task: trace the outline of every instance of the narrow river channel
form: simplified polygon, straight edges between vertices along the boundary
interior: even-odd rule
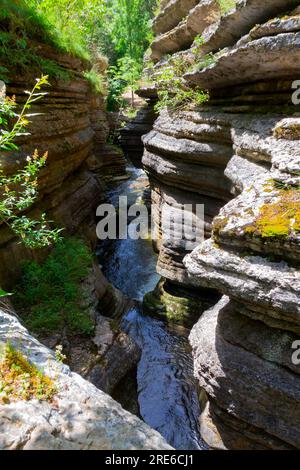
[[[143,314],[142,309],[143,296],[148,292],[153,290],[159,279],[156,269],[157,257],[149,240],[133,240],[129,239],[112,241],[104,248],[100,249],[98,254],[103,272],[109,281],[129,298],[137,300],[136,306],[129,311],[123,319],[121,326],[140,346],[142,353],[137,369],[137,390],[140,415],[145,422],[161,433],[174,448],[182,450],[204,449],[205,447],[200,437],[198,419],[200,414],[197,384],[193,376],[193,367],[191,353],[187,338],[189,331],[181,327],[170,327],[163,322]],[[117,206],[119,196],[127,196],[129,205],[142,201],[149,196],[148,179],[143,170],[135,168],[130,163],[128,167],[129,179],[118,184],[109,191],[108,201]]]

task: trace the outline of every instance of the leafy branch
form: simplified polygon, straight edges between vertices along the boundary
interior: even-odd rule
[[[0,130],[0,150],[17,150],[18,146],[12,141],[21,135],[26,134],[25,129],[28,126],[29,122],[27,118],[35,115],[33,114],[26,114],[26,111],[31,108],[32,103],[44,97],[47,93],[40,92],[42,85],[49,85],[48,80],[48,76],[43,76],[39,79],[36,79],[36,83],[31,91],[25,91],[26,94],[29,95],[19,115],[12,110],[17,106],[14,98],[7,98],[0,102],[0,123],[5,128]],[[11,130],[7,130],[8,124],[8,118],[11,119],[16,118],[16,121]]]
[[[192,106],[198,106],[208,101],[209,97],[208,92],[205,91],[198,87],[194,88],[188,87],[183,78],[183,76],[186,72],[189,65],[185,63],[182,59],[176,58],[166,66],[163,67],[156,76],[156,80],[159,100],[155,106],[156,111],[160,112],[163,108],[168,108],[174,111],[177,111],[188,108]]]
[[[6,175],[0,169],[0,223],[6,224],[22,241],[26,246],[32,249],[46,247],[59,240],[62,229],[52,229],[48,228],[50,221],[48,222],[44,213],[39,220],[35,220],[21,213],[31,207],[38,197],[38,178],[40,171],[46,164],[48,154],[46,153],[41,157],[36,149],[33,155],[27,157],[25,166],[13,175]],[[0,104],[0,123],[3,128],[0,131],[0,150],[5,151],[18,150],[18,146],[14,142],[17,137],[26,134],[26,129],[29,124],[29,118],[36,115],[27,113],[33,103],[41,99],[46,93],[40,91],[42,86],[48,84],[47,76],[43,76],[36,80],[36,84],[30,92],[27,91],[28,97],[19,115],[15,111],[16,105],[15,98],[4,98]],[[11,129],[8,128],[12,120],[16,120]]]

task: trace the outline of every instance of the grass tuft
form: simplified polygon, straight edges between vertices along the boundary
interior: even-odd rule
[[[10,343],[6,343],[0,361],[0,404],[8,404],[15,401],[37,399],[45,401],[50,401],[57,392],[57,390],[52,380],[41,372],[24,357],[21,352],[14,349]]]

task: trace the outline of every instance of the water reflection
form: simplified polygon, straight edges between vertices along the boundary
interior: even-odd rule
[[[156,268],[157,257],[153,251],[151,241],[139,239],[139,240],[126,239],[126,240],[107,241],[101,244],[98,254],[100,258],[103,272],[109,281],[131,299],[142,300],[144,295],[148,292],[154,289],[159,279]],[[108,195],[108,201],[117,207],[119,196],[127,196],[129,205],[139,202],[144,199],[144,195],[148,189],[148,180],[143,170],[129,166],[128,171],[130,178],[112,189]]]
[[[199,432],[198,418],[200,414],[197,385],[196,381],[193,377],[193,368],[190,348],[187,339],[187,331],[182,329],[170,330],[163,322],[141,314],[141,308],[137,302],[137,307],[129,311],[122,322],[122,327],[141,347],[142,354],[137,370],[138,399],[141,415],[145,422],[160,432],[173,447],[184,450],[191,450],[204,448]],[[108,280],[130,298],[141,301],[146,293],[154,289],[159,279],[156,269],[157,258],[149,241],[145,240],[132,240],[128,239],[102,243],[99,252],[99,256],[103,271]],[[144,199],[148,192],[148,179],[143,171],[130,166],[128,170],[131,177],[112,189],[109,193],[109,201],[116,206],[118,202],[118,197],[127,195],[129,206]]]
[[[172,446],[177,449],[190,450],[204,449],[204,445],[200,438],[198,420],[200,413],[196,382],[193,376],[193,365],[190,351],[186,336],[182,336],[182,331],[177,334],[168,330],[163,322],[141,314],[140,308],[130,310],[123,320],[122,328],[141,346],[142,353],[137,372],[138,394],[141,415],[146,423],[161,433]]]

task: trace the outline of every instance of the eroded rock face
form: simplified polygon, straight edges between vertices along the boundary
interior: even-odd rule
[[[275,37],[268,36],[269,32],[266,31],[267,37],[262,37],[225,53],[211,69],[205,71],[187,74],[186,78],[192,83],[196,84],[204,89],[220,88],[224,86],[239,84],[243,82],[262,80],[268,75],[274,78],[282,78],[299,75],[300,69],[296,59],[299,57],[300,41],[300,35],[299,30],[294,32],[286,32],[282,29]]]
[[[143,161],[150,176],[155,221],[160,237],[157,246],[159,252],[158,271],[170,282],[194,288],[199,293],[206,289],[224,295],[221,301],[203,314],[192,330],[190,340],[193,348],[195,372],[202,389],[201,396],[202,413],[200,423],[202,437],[213,449],[285,449],[300,448],[299,433],[300,368],[293,355],[300,332],[299,236],[300,230],[299,180],[300,171],[298,106],[292,100],[296,80],[300,80],[299,59],[299,9],[293,10],[300,2],[246,0],[238,2],[235,8],[203,31],[204,43],[195,54],[192,49],[176,52],[176,57],[194,61],[196,68],[185,75],[186,85],[208,89],[211,101],[200,109],[161,113],[152,130],[144,139],[145,150]],[[184,250],[179,235],[168,243],[163,241],[161,208],[165,205],[176,209],[186,202],[205,204],[205,241],[189,254]],[[205,67],[204,55],[214,53],[211,65]],[[174,218],[175,234],[179,220]],[[154,69],[164,66],[162,59]]]
[[[157,116],[154,110],[155,100],[148,98],[138,111],[134,119],[130,120],[124,127],[120,129],[120,144],[125,154],[133,163],[136,167],[141,168],[142,166],[141,162],[144,148],[141,137],[151,131],[153,124]]]
[[[170,0],[164,7],[161,3],[161,9],[159,13],[153,21],[152,28],[156,35],[161,34],[175,27],[186,15],[190,10],[192,8],[197,4],[197,0]]]
[[[277,16],[281,16],[298,4],[298,0],[268,0],[261,2],[258,0],[237,0],[236,7],[220,18],[220,20],[209,27],[203,32],[204,44],[201,48],[201,54],[206,54],[210,52],[214,53],[224,48],[232,46],[244,35],[248,33],[250,29],[258,24],[262,23]]]
[[[299,414],[294,412],[299,406],[300,393],[299,366],[291,370],[291,342],[297,335],[287,335],[282,331],[268,328],[260,322],[243,319],[243,308],[237,309],[225,298],[212,310],[205,313],[194,328],[190,338],[194,348],[195,368],[201,385],[206,391],[213,406],[222,411],[226,410],[225,419],[220,416],[218,420],[211,419],[221,435],[220,441],[227,447],[227,437],[218,421],[231,428],[230,419],[235,418],[236,428],[242,435],[245,424],[252,428],[252,448],[299,448]],[[246,434],[243,445],[236,439],[231,441],[229,448],[250,448]],[[263,442],[259,442],[258,436],[265,434]],[[202,423],[203,428],[209,427],[209,419],[206,424]]]
[[[7,313],[0,309],[0,341],[2,345],[7,341],[24,354],[27,359],[55,381],[58,392],[51,403],[44,401],[33,400],[26,402],[21,401],[0,406],[0,449],[5,450],[92,450],[172,449],[161,436],[136,417],[127,412],[114,400],[65,366],[55,360],[54,353],[33,338],[12,313]]]
[[[35,217],[44,212],[59,226],[64,227],[66,232],[79,234],[92,243],[96,242],[95,223],[95,209],[104,199],[105,182],[125,175],[125,159],[120,151],[106,144],[109,129],[105,109],[104,96],[93,94],[87,81],[80,77],[84,66],[79,59],[59,54],[47,46],[40,45],[38,50],[40,54],[54,60],[68,71],[75,74],[69,81],[52,81],[47,96],[31,108],[31,113],[42,113],[32,118],[29,130],[31,135],[21,137],[18,143],[21,148],[16,152],[1,155],[1,168],[9,173],[20,169],[28,155],[32,155],[36,148],[41,155],[48,150],[47,166],[41,172],[39,184],[39,200],[31,212]],[[1,225],[0,234],[0,255],[1,259],[0,276],[0,286],[9,288],[19,274],[22,260],[42,256],[24,248],[9,230]],[[24,102],[25,97],[24,90],[32,89],[36,76],[20,76],[12,72],[12,78],[7,87],[7,96],[15,95],[18,103]]]
[[[283,15],[289,8],[290,10],[298,4],[298,0],[267,0],[262,3],[258,0],[240,0],[236,2],[236,6],[222,16],[218,0],[202,0],[194,3],[176,0],[169,3],[156,18],[153,23],[154,32],[158,35],[153,42],[151,46],[152,53],[150,58],[157,62],[165,55],[188,49],[192,44],[196,36],[200,34],[204,38],[204,43],[201,47],[200,52],[201,57],[209,53],[215,53],[220,50],[232,46],[253,27],[271,18]],[[176,15],[172,15],[171,10],[176,10]],[[289,23],[289,28],[294,28],[294,24]]]
[[[211,230],[211,221],[220,209],[231,197],[230,191],[231,187],[229,180],[224,176],[224,171],[232,153],[228,123],[223,125],[221,115],[214,117],[210,112],[206,115],[192,112],[182,112],[177,115],[171,114],[166,111],[162,113],[156,121],[153,130],[143,138],[145,149],[143,160],[144,167],[149,175],[152,189],[152,199],[154,203],[153,216],[158,235],[159,256],[158,263],[158,272],[165,278],[189,286],[191,284],[181,260],[187,252],[182,239],[180,228],[182,217],[181,207],[186,204],[199,205],[204,205],[204,236],[209,237]],[[165,237],[164,226],[162,222],[162,214],[170,213],[173,218],[173,237],[170,241]]]
[[[157,37],[151,45],[152,55],[149,57],[153,60],[160,60],[164,55],[176,52],[191,46],[196,36],[206,30],[211,25],[215,23],[221,16],[219,4],[217,0],[201,0],[193,9],[189,9],[189,2],[184,3],[187,16],[172,29]],[[168,12],[164,13],[161,18],[163,19]],[[170,7],[171,3],[167,5]],[[165,24],[172,24],[168,22]]]

